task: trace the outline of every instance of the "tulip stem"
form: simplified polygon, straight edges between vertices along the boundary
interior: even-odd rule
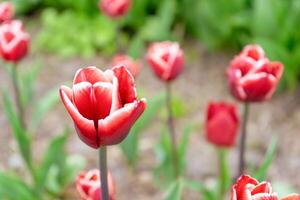
[[[12,67],[12,74],[13,88],[15,96],[15,100],[17,108],[17,110],[19,118],[22,128],[26,129],[25,124],[24,109],[21,100],[21,96],[18,79],[18,73],[17,64],[14,64]]]
[[[172,108],[172,98],[171,89],[171,85],[170,83],[166,83],[166,103],[168,114],[168,125],[170,137],[172,145],[171,145],[173,164],[174,170],[174,174],[177,179],[179,176],[179,171],[178,160],[177,151],[176,136],[174,124]]]
[[[238,177],[243,174],[246,166],[245,165],[245,150],[246,140],[247,128],[247,124],[249,113],[249,103],[245,102],[244,104],[244,108],[243,119],[241,130],[240,142],[239,159],[239,172]]]
[[[220,183],[219,189],[220,189],[219,193],[220,197],[221,200],[224,199],[224,195],[225,195],[227,190],[230,186],[230,176],[229,172],[226,157],[227,159],[227,153],[226,149],[220,149],[222,148],[218,149],[219,168],[219,177]]]
[[[107,147],[105,146],[101,147],[100,147],[99,151],[100,169],[100,179],[101,193],[101,199],[99,196],[100,200],[109,200],[109,192],[108,183],[107,176],[108,178],[107,171]]]

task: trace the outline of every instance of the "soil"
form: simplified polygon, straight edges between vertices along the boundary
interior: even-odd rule
[[[173,92],[183,101],[188,113],[183,117],[176,119],[176,126],[178,131],[188,123],[194,124],[196,128],[194,129],[189,142],[187,154],[187,177],[196,180],[200,180],[209,186],[217,176],[217,162],[215,148],[206,142],[203,132],[203,125],[207,103],[212,100],[225,100],[231,102],[235,102],[228,90],[226,78],[224,72],[234,53],[218,53],[210,54],[202,46],[188,43],[185,47],[187,53],[186,66],[184,73],[172,84]],[[271,101],[251,105],[247,146],[247,162],[252,166],[258,166],[261,162],[272,137],[277,137],[279,142],[276,157],[268,173],[267,180],[274,182],[283,182],[291,184],[296,191],[300,191],[300,147],[299,143],[300,129],[300,90],[292,92],[285,91],[274,96]],[[164,121],[159,114],[150,127],[145,130],[140,139],[140,157],[135,170],[129,168],[118,145],[108,147],[108,162],[109,168],[113,175],[117,185],[117,199],[121,200],[144,199],[142,200],[163,199],[163,193],[155,183],[152,172],[157,163],[155,156],[154,148],[158,141],[161,128]],[[38,53],[30,56],[22,63],[21,70],[25,70],[32,65],[32,60],[40,60],[43,66],[36,87],[36,99],[42,96],[53,87],[58,89],[60,84],[70,83],[77,69],[81,67],[93,65],[103,69],[109,66],[109,59],[99,55],[92,59],[75,58],[71,59],[63,59],[53,55],[47,55]],[[67,150],[70,154],[78,154],[86,158],[87,162],[86,170],[97,167],[98,153],[81,142],[77,136],[71,120],[61,102],[45,117],[39,127],[36,139],[34,143],[34,156],[37,163],[41,158],[48,142],[54,135],[58,134],[67,126],[71,127],[72,133],[68,141]],[[0,169],[5,170],[22,168],[22,161],[18,155],[18,151],[10,129],[4,114],[1,100],[0,125],[1,129],[0,140]],[[162,83],[155,77],[145,62],[142,71],[136,82],[137,87],[143,89],[145,95],[149,99],[163,90]],[[237,148],[232,148],[230,152],[230,165],[233,175],[237,170]],[[1,87],[12,88],[6,71],[1,66],[0,71],[0,81]],[[79,199],[72,184],[68,190],[68,196],[64,199]],[[185,192],[185,199],[201,199],[200,194],[193,192]],[[243,106],[239,104],[240,114]],[[30,117],[30,111],[26,114]],[[177,131],[178,137],[181,132]]]

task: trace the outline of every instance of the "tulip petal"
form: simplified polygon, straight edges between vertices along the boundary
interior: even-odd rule
[[[74,85],[73,88],[73,100],[74,104],[81,115],[86,118],[92,120],[97,120],[97,114],[95,109],[95,105],[92,96],[93,98],[93,87],[91,83],[87,82],[81,82],[79,83]]]
[[[274,76],[269,75],[266,73],[258,73],[254,74],[250,74],[241,79],[239,83],[247,95],[247,100],[250,101],[259,101],[264,100],[268,98],[274,93],[275,89],[276,89],[277,81],[274,77]]]
[[[298,194],[291,194],[285,197],[281,198],[281,200],[300,200],[300,195]]]
[[[69,98],[70,96],[70,88],[69,88],[65,86],[61,86],[60,89],[60,96],[65,106],[65,107],[73,120],[79,137],[88,145],[93,148],[98,148],[100,144],[97,144],[97,137],[96,130],[94,126],[94,122],[85,118],[81,115],[73,104],[71,99]]]
[[[111,83],[99,82],[93,85],[94,99],[94,106],[95,112],[97,116],[97,119],[102,119],[109,115],[112,103],[112,85]]]
[[[259,193],[271,193],[272,189],[270,183],[266,182],[262,182],[256,186],[255,187],[251,192],[252,195]]]
[[[240,177],[239,178],[234,186],[235,190],[236,190],[237,198],[238,199],[244,195],[245,190],[247,186],[248,185],[250,184],[255,186],[256,185],[259,183],[257,180],[247,175],[243,175]],[[249,199],[251,200],[251,198]],[[251,196],[251,193],[250,194]]]
[[[146,107],[146,100],[144,99],[139,100],[141,101],[134,101],[133,103],[127,104],[122,108],[116,111],[103,120],[100,120],[98,124],[98,136],[100,143],[100,145],[111,145],[120,143],[127,135],[129,133],[130,129],[135,122],[144,111]]]
[[[118,81],[118,91],[119,95],[122,105],[124,105],[128,103],[131,103],[136,100],[137,95],[135,86],[134,81],[134,79],[128,70],[123,66],[119,67],[117,67],[113,68],[113,70],[114,74]]]
[[[263,193],[258,193],[260,194],[256,194],[251,197],[251,200],[279,200],[278,197],[278,195],[274,193],[273,194]]]
[[[109,82],[109,81],[106,77],[104,73],[99,69],[93,66],[89,67],[87,67],[79,69],[76,73],[73,81],[73,85],[74,85],[81,82],[88,82],[92,84],[94,84],[97,82]]]

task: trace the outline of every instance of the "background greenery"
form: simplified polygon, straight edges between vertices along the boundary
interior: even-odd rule
[[[120,37],[121,42],[132,56],[140,57],[148,42],[156,40],[163,40],[167,39],[174,40],[192,39],[197,40],[206,46],[210,51],[223,50],[237,50],[247,43],[258,43],[262,45],[271,59],[283,61],[286,67],[282,86],[287,86],[291,89],[296,88],[299,79],[300,69],[300,26],[297,26],[300,15],[300,0],[294,0],[168,0],[133,0],[133,5],[127,16],[119,20],[112,20],[102,15],[98,8],[98,0],[12,0],[16,3],[18,13],[24,15],[37,14],[41,16],[42,30],[39,34],[36,46],[41,50],[58,54],[64,56],[75,56],[79,55],[87,57],[93,56],[98,52],[110,55],[116,51],[115,40],[117,26],[121,26],[122,30]]]

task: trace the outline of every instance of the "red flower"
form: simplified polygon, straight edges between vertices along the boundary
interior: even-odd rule
[[[154,43],[149,47],[147,55],[147,59],[150,65],[157,76],[161,79],[165,81],[169,81],[174,79],[182,72],[184,65],[184,54],[183,52],[180,48],[179,44],[174,42],[170,42],[166,41],[168,42],[160,42]]]
[[[300,195],[298,194],[291,194],[285,197],[281,198],[281,200],[300,200]]]
[[[24,30],[22,22],[17,20],[15,20],[1,25],[0,30],[0,53],[4,60],[13,62],[17,62],[21,60],[26,55],[28,51],[29,41],[29,36]]]
[[[231,61],[230,66],[227,70],[227,74],[229,79],[229,83],[232,94],[240,101],[254,102],[267,100],[271,98],[275,91],[278,84],[283,73],[283,67],[282,63],[278,62],[269,61],[265,56],[263,49],[259,46],[255,45],[247,45],[242,51],[242,52]]]
[[[146,99],[137,100],[137,96],[133,78],[125,67],[116,67],[111,70],[103,72],[95,67],[88,67],[77,70],[73,83],[73,88],[71,89],[65,86],[60,86],[60,96],[66,108],[74,122],[76,130],[80,138],[88,145],[94,148],[98,148],[104,145],[111,145],[119,143],[126,137],[131,127],[143,112],[146,106]]]
[[[12,19],[14,15],[14,7],[12,3],[8,2],[4,2],[0,3],[0,23],[1,23],[12,20]]]
[[[236,138],[239,125],[239,118],[237,112],[236,105],[223,102],[218,103],[212,102],[210,103],[209,103],[207,108],[206,125],[206,137],[208,141],[218,146],[225,147],[230,147],[234,145],[235,143]]]
[[[279,200],[278,196],[277,194],[272,192],[272,188],[270,183],[266,182],[265,181],[260,183],[256,180],[251,177],[246,175],[242,175],[237,181],[235,185],[233,185],[231,192],[231,200]]]
[[[108,16],[112,17],[113,18],[119,17],[125,15],[129,8],[131,4],[131,0],[101,0],[99,6],[103,13],[104,13]]]
[[[135,60],[133,60],[130,56],[119,54],[114,57],[112,63],[113,66],[125,66],[129,71],[134,78],[138,75],[141,69],[141,63],[139,61]]]
[[[87,172],[81,172],[77,178],[76,183],[76,188],[82,200],[97,200],[102,199],[101,198],[100,175],[99,170],[95,169]],[[116,193],[115,188],[115,183],[112,177],[111,173],[108,173],[108,184],[110,200],[115,200]]]

